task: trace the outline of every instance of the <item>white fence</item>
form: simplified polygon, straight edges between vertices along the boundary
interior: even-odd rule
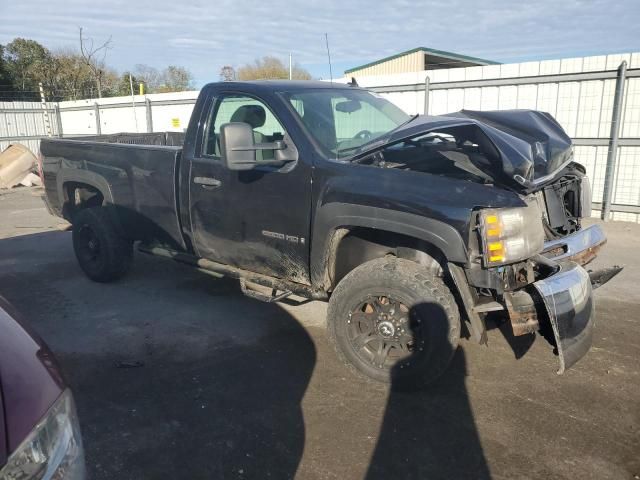
[[[60,128],[58,118],[55,114],[56,109],[56,105],[52,103],[46,103],[46,111],[40,102],[0,102],[0,151],[4,150],[9,144],[18,142],[23,144],[30,148],[33,152],[37,152],[39,147],[39,139],[49,134],[46,124],[45,117],[45,110],[50,122],[49,127],[51,132],[58,132]]]
[[[598,214],[603,199],[608,154],[611,144],[611,124],[614,113],[614,94],[619,75],[617,69],[624,60],[627,65],[620,115],[619,139],[612,171],[612,219],[640,222],[640,53],[634,53],[465,68],[435,70],[384,76],[357,78],[359,85],[378,92],[411,114],[425,112],[425,91],[428,91],[428,113],[437,115],[462,109],[481,110],[528,108],[546,111],[554,115],[574,140],[576,159],[586,166],[593,185],[594,214]],[[182,131],[186,128],[198,94],[194,91],[176,93],[86,100],[46,104],[53,136],[89,135],[124,132]],[[12,142],[26,143],[35,152],[38,148],[38,138],[47,135],[41,103],[0,103],[0,150]],[[428,76],[430,81],[426,90],[424,81]]]
[[[594,215],[599,215],[604,191],[608,152],[611,145],[611,123],[614,116],[614,94],[619,75],[618,70],[623,61],[627,67],[620,113],[619,138],[615,151],[611,182],[612,219],[640,222],[640,53],[635,53],[475,67],[426,71],[404,74],[357,78],[359,85],[377,91],[409,113],[424,113],[427,106],[429,114],[438,115],[463,109],[476,110],[495,110],[521,108],[542,110],[551,113],[561,124],[574,141],[576,160],[585,165],[593,186]],[[428,101],[425,105],[425,91],[428,91]]]

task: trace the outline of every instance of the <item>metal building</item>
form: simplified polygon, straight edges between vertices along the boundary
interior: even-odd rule
[[[395,74],[440,69],[447,69],[463,67],[494,65],[499,64],[498,62],[468,56],[455,53],[422,47],[418,47],[413,49],[380,59],[373,62],[346,70],[344,75],[352,77]]]

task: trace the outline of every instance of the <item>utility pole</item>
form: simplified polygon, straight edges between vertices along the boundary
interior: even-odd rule
[[[293,54],[289,53],[289,80],[292,80],[292,55]]]

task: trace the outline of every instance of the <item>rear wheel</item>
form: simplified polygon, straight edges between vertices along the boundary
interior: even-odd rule
[[[447,368],[457,347],[460,334],[459,312],[453,296],[443,281],[419,264],[408,260],[392,258],[383,258],[368,262],[358,267],[345,276],[335,289],[329,302],[328,317],[329,338],[341,359],[356,372],[378,381],[392,383],[395,388],[408,389],[421,387],[437,379]]]
[[[80,266],[86,275],[91,279],[98,282],[110,282],[121,278],[130,268],[133,257],[133,242],[120,235],[111,218],[108,211],[101,207],[85,208],[78,212],[73,220],[73,244],[75,254]]]

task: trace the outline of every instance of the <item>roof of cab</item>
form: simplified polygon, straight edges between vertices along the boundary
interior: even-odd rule
[[[227,88],[234,89],[244,89],[248,88],[257,90],[282,91],[288,91],[310,89],[322,89],[337,88],[341,89],[348,88],[357,88],[344,83],[312,80],[254,80],[250,81],[211,82],[204,87],[215,88],[223,85]]]

